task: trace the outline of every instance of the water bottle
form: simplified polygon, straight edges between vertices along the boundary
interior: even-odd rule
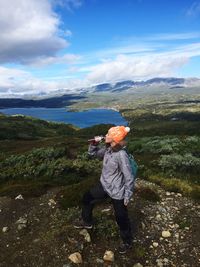
[[[105,136],[101,135],[102,136],[96,136],[92,139],[89,139],[88,142],[97,142],[95,143],[101,142],[105,140]]]

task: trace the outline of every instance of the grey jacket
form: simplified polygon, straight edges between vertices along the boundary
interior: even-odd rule
[[[127,201],[129,201],[133,193],[134,182],[134,178],[132,173],[130,164],[128,156],[125,150],[122,149],[118,151],[115,151],[110,147],[107,148],[106,146],[101,147],[90,144],[89,146],[88,153],[90,156],[100,158],[98,159],[103,159],[103,166],[100,180],[103,187],[105,191],[111,198],[116,199],[124,199]]]

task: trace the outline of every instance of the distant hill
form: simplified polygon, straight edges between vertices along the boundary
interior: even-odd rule
[[[56,108],[69,106],[70,105],[74,102],[80,99],[83,99],[84,97],[85,96],[71,94],[71,95],[56,96],[54,97],[43,99],[34,100],[30,99],[30,100],[18,98],[0,98],[0,108],[18,108],[37,107]]]
[[[21,115],[9,116],[1,115],[0,113],[0,140],[9,139],[13,139],[30,140],[47,137],[50,137],[58,135],[64,135],[68,136],[68,135],[72,136],[76,131],[74,127],[75,126],[65,124],[48,122],[46,121],[34,118]]]
[[[41,99],[39,95],[34,97],[34,99],[30,99],[14,98],[0,98],[0,108],[19,108],[36,107],[57,108],[69,106],[81,99],[87,98],[90,93],[95,93],[99,94],[104,93],[110,93],[116,95],[121,92],[130,94],[133,92],[143,93],[147,95],[152,93],[152,90],[158,89],[166,91],[168,89],[172,90],[196,87],[196,88],[200,87],[200,79],[194,78],[178,78],[172,77],[164,78],[157,77],[144,81],[137,81],[129,80],[121,81],[114,83],[103,83],[88,87],[76,89],[76,91],[71,90],[72,94],[67,94],[67,91],[63,89],[55,91],[55,95],[48,98],[48,97]],[[161,93],[157,90],[153,93]]]

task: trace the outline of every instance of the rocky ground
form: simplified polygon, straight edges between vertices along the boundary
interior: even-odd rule
[[[80,208],[75,208],[64,210],[60,208],[59,199],[62,198],[61,187],[52,189],[40,197],[30,198],[24,198],[19,195],[18,199],[5,197],[0,197],[0,267],[20,267],[24,266],[29,267],[39,266],[58,267],[65,267],[76,266],[78,265],[68,258],[72,253],[79,252],[83,261],[77,266],[85,266],[91,267],[100,266],[131,267],[176,266],[195,267],[200,266],[200,233],[199,229],[200,207],[199,203],[193,201],[178,194],[171,192],[167,192],[155,185],[143,180],[138,180],[134,197],[129,205],[129,213],[135,235],[132,249],[126,255],[120,255],[117,250],[120,241],[117,227],[114,221],[114,216],[110,202],[99,205],[95,208],[94,214],[96,219],[96,225],[93,230],[85,231],[81,231],[73,228],[73,221],[79,217],[80,213]],[[111,261],[107,261],[103,259],[105,251],[111,251]],[[145,196],[144,192],[149,193]],[[158,201],[156,201],[155,194]]]

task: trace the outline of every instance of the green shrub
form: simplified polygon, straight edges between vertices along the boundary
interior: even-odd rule
[[[70,174],[76,173],[78,178],[80,176],[84,177],[89,174],[96,173],[100,172],[101,162],[97,160],[91,160],[89,161],[86,155],[79,156],[77,159],[68,159],[66,151],[66,148],[60,147],[50,147],[46,148],[33,149],[31,152],[26,153],[22,155],[13,155],[9,157],[0,163],[1,172],[0,175],[0,182],[4,182],[10,180],[14,180],[18,179],[23,180],[30,180],[37,179],[41,177],[48,177],[49,179],[53,179],[56,177],[69,177]]]
[[[200,159],[196,157],[191,154],[179,155],[181,154],[173,154],[171,155],[162,155],[158,163],[162,170],[163,171],[169,174],[171,174],[173,175],[177,173],[200,173]]]

